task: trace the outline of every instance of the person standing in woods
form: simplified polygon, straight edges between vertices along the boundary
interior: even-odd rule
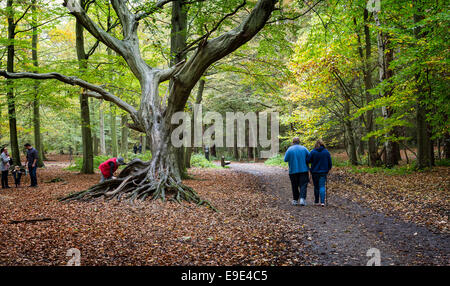
[[[314,149],[310,153],[309,163],[311,164],[311,169],[310,169],[312,176],[314,186],[315,204],[318,205],[319,203],[319,196],[320,198],[320,205],[324,208],[325,204],[326,186],[327,176],[332,167],[331,155],[325,147],[325,145],[323,141],[319,139],[316,143]]]
[[[140,144],[138,148],[138,151],[141,155],[142,151],[142,144]]]
[[[298,137],[293,137],[293,144],[286,152],[284,159],[285,162],[288,162],[289,168],[289,175],[292,187],[293,197],[292,205],[298,205],[305,206],[306,204],[307,187],[309,180],[309,174],[308,176],[309,169],[307,163],[309,159],[310,154],[307,148],[301,145]],[[300,203],[298,201],[300,196]],[[300,187],[300,193],[298,192]]]
[[[209,154],[210,154],[209,150],[209,146],[205,146],[204,150],[205,156],[205,157],[209,162]]]
[[[0,163],[1,177],[1,181],[2,189],[5,189],[10,188],[8,184],[8,172],[10,165],[11,158],[10,157],[8,153],[8,151],[6,147],[0,149]]]
[[[114,178],[114,173],[118,168],[121,165],[126,165],[126,164],[123,157],[119,157],[115,158],[111,158],[104,162],[99,165],[99,168],[101,172],[101,176],[100,183],[104,183],[102,182],[113,179],[117,178],[115,176]]]
[[[24,165],[27,166],[29,171],[31,184],[30,183],[30,187],[37,187],[37,171],[38,151],[33,147],[32,147],[30,143],[27,143],[24,145],[27,150],[26,161]]]
[[[138,148],[136,144],[134,144],[133,149],[134,154],[137,154]]]

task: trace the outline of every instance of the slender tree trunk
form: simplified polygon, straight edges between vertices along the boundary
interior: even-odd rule
[[[102,101],[100,101],[99,108],[99,133],[100,143],[99,141],[100,149],[100,154],[105,156],[106,152],[105,131],[104,126],[104,114],[103,110]]]
[[[81,114],[82,147],[83,149],[83,164],[81,169],[81,173],[88,174],[94,173],[93,166],[93,146],[91,130],[90,123],[90,117],[89,100],[87,96],[82,92],[79,97],[80,102]],[[79,68],[82,73],[86,71],[87,67],[87,56],[85,52],[84,43],[84,28],[78,20],[76,22],[76,49],[79,66]],[[84,7],[84,0],[80,0],[81,7]]]
[[[359,34],[357,36],[359,44],[359,53],[363,63],[363,75],[364,79],[365,99],[367,105],[372,101],[372,96],[369,91],[369,90],[373,88],[373,83],[371,69],[371,57],[372,51],[371,38],[368,20],[369,16],[369,13],[367,9],[364,9],[364,24],[365,54],[363,51],[361,42]],[[376,137],[372,136],[368,138],[368,163],[370,166],[374,166],[378,164],[378,153],[375,138]],[[373,111],[372,109],[365,112],[366,133],[370,133],[374,130]],[[354,21],[356,25],[356,20],[354,17]]]
[[[350,102],[348,98],[346,98],[344,102],[345,121],[345,128],[346,136],[348,140],[348,148],[349,158],[352,165],[358,165],[356,149],[356,145],[355,142],[353,129],[352,124],[350,120]]]
[[[116,121],[115,106],[114,104],[110,104],[110,119],[111,139],[111,150],[113,158],[118,156],[118,146]]]
[[[443,150],[443,154],[445,159],[450,159],[450,133],[446,132],[444,136]]]
[[[142,152],[144,155],[147,149],[147,135],[143,135],[145,136],[141,136]]]
[[[364,135],[364,130],[363,126],[364,120],[363,116],[360,116],[359,120],[358,129],[358,138],[359,136],[358,143],[359,143],[358,152],[361,156],[365,154],[365,143],[362,139]]]
[[[94,157],[99,155],[99,141],[97,135],[96,121],[95,118],[96,118],[95,113],[98,104],[95,103],[93,98],[90,98],[90,115],[91,129],[93,145],[93,155]]]
[[[7,89],[7,93],[8,113],[9,119],[10,141],[11,153],[14,165],[18,165],[21,166],[20,154],[18,142],[17,130],[17,126],[15,104],[14,85],[11,79],[6,81]],[[15,44],[15,31],[16,25],[14,19],[13,0],[8,0],[6,5],[8,14],[8,35],[7,58],[7,71],[12,73],[14,70]]]
[[[122,156],[126,159],[128,158],[128,137],[129,129],[127,125],[128,117],[128,115],[124,114],[126,115],[122,115],[122,123],[121,142],[121,152]]]
[[[34,84],[33,114],[34,136],[34,145],[37,150],[39,154],[37,164],[38,167],[44,167],[44,150],[42,142],[42,137],[40,129],[40,115],[39,92],[39,81],[35,79]],[[36,11],[37,0],[32,0],[32,8],[31,6],[32,14],[32,20],[33,24],[32,33],[32,58],[33,64],[35,68],[35,72],[37,73],[38,67],[38,55],[37,48],[38,42],[37,19],[37,9]]]
[[[391,77],[393,76],[393,72],[390,68],[390,64],[393,59],[393,50],[389,48],[390,41],[389,36],[384,34],[381,30],[379,30],[377,36],[378,55],[379,75],[379,82],[390,81]],[[389,132],[385,136],[385,163],[386,167],[390,168],[398,164],[398,157],[397,155],[398,143],[393,142],[389,137],[397,137],[395,128]],[[382,106],[382,112],[383,116],[386,122],[389,121],[393,114],[392,107],[388,106]],[[378,17],[378,11],[373,13],[375,21],[378,28],[381,29],[381,23]],[[381,96],[387,97],[391,96],[391,91],[385,91],[381,93]]]
[[[422,169],[428,167],[432,167],[432,161],[430,149],[430,140],[426,118],[427,109],[426,100],[426,92],[423,81],[420,80],[421,74],[416,75],[417,88],[417,92],[418,96],[416,110],[416,119],[417,141],[417,168]],[[420,27],[416,27],[414,31],[415,35],[418,40],[424,37],[424,35]],[[417,23],[424,19],[424,15],[414,14],[414,22]],[[414,1],[416,8],[419,13],[423,13],[422,9],[417,5],[420,5],[420,1]]]

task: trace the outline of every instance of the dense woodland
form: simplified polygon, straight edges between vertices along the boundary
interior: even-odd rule
[[[449,265],[450,163],[449,0],[75,0],[0,0],[0,147],[7,147],[14,164],[2,168],[2,188],[0,192],[0,265],[166,265],[189,266],[410,265]],[[180,126],[170,123],[173,115],[183,110],[193,117],[198,103],[205,112],[279,114],[279,155],[262,159],[266,145],[222,147],[205,142],[203,147],[180,147],[172,145],[170,133]],[[295,176],[291,177],[283,155],[296,136],[310,151],[321,138],[332,156],[326,152],[327,173],[312,171],[309,183],[307,172],[299,171],[304,196],[296,202]],[[24,144],[29,142],[40,152],[36,181],[30,165],[18,185],[13,168],[26,162]],[[100,178],[99,164],[116,156],[123,156],[128,164]],[[180,283],[181,268],[156,273]],[[298,279],[298,273],[287,267],[283,277]],[[304,168],[311,160],[305,149],[301,148]],[[246,126],[246,144],[250,142],[250,127]],[[210,160],[206,160],[205,147],[209,147]],[[212,124],[203,124],[203,130],[210,130]],[[142,153],[132,150],[142,145]]]
[[[293,0],[273,1],[102,1],[79,0],[79,4],[102,31],[118,40],[129,36],[120,5],[126,2],[126,12],[140,17],[136,32],[143,63],[165,70],[192,57],[207,43],[239,25],[260,4],[274,5],[269,16],[261,26],[262,30],[232,53],[217,57],[200,71],[181,109],[189,111],[194,103],[202,103],[204,111],[222,112],[276,111],[281,114],[281,152],[288,147],[293,136],[300,136],[301,142],[310,148],[316,139],[321,138],[332,148],[345,148],[351,164],[392,167],[403,159],[416,164],[417,168],[433,167],[435,159],[450,158],[448,60],[449,46],[448,31],[449,17],[447,1],[400,1],[382,0],[379,11],[368,6],[366,1],[297,1]],[[0,145],[9,145],[14,161],[18,164],[24,142],[34,143],[44,159],[46,153],[68,153],[70,148],[83,157],[82,173],[93,173],[93,158],[98,155],[127,156],[134,144],[142,144],[144,151],[152,149],[152,135],[138,127],[124,108],[109,99],[89,97],[86,86],[72,86],[58,80],[2,79],[0,93]],[[105,37],[92,32],[80,16],[71,15],[61,1],[35,0],[2,0],[0,4],[1,21],[0,30],[0,67],[3,77],[12,72],[45,73],[56,72],[66,76],[73,76],[99,86],[137,109],[142,101],[140,80],[126,56]],[[259,148],[213,148],[212,155],[237,160],[258,158]],[[198,150],[184,149],[176,151],[181,171],[189,167],[190,155]],[[160,83],[157,97],[167,99],[173,79]]]

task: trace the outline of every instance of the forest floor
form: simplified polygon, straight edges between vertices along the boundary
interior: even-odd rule
[[[64,170],[69,162],[59,156],[55,160],[46,162],[46,168],[38,170],[38,188],[23,187],[0,190],[0,265],[65,265],[70,258],[65,255],[70,248],[78,248],[81,253],[81,265],[305,265],[308,255],[303,248],[304,235],[300,224],[291,221],[288,213],[282,212],[275,206],[269,206],[273,196],[262,194],[259,190],[256,178],[249,174],[243,174],[226,169],[192,169],[190,173],[195,178],[185,183],[194,187],[202,198],[207,199],[221,211],[217,213],[209,209],[195,205],[156,201],[146,201],[135,206],[125,202],[97,200],[92,202],[78,202],[62,203],[56,199],[72,192],[86,189],[99,181],[99,174],[83,175]],[[51,220],[33,222],[11,223],[15,221],[50,217]],[[29,181],[27,177],[22,186],[29,186]]]
[[[195,188],[202,198],[208,199],[220,212],[216,213],[204,207],[169,202],[151,201],[131,205],[127,202],[103,201],[61,203],[56,199],[71,192],[85,189],[99,181],[99,174],[83,175],[63,169],[69,164],[66,156],[54,156],[52,161],[46,161],[46,168],[38,170],[39,188],[28,188],[28,177],[21,184],[25,187],[0,190],[0,265],[65,265],[70,258],[66,256],[67,250],[74,247],[81,251],[81,265],[346,265],[365,265],[369,258],[366,254],[367,250],[374,247],[380,249],[382,265],[407,265],[428,264],[449,265],[449,237],[448,224],[449,196],[449,168],[441,168],[429,173],[414,174],[409,177],[384,178],[378,174],[365,175],[348,173],[344,168],[338,168],[331,173],[329,181],[329,206],[324,208],[311,206],[312,186],[308,191],[308,207],[290,206],[291,191],[286,169],[259,164],[232,163],[228,169],[191,169],[192,179],[185,182]],[[18,222],[30,219],[49,219],[35,222]]]

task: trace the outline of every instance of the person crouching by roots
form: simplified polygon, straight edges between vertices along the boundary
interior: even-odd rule
[[[325,147],[325,143],[321,140],[317,140],[315,147],[310,153],[309,162],[311,164],[310,173],[311,171],[314,186],[315,204],[318,205],[319,203],[319,196],[320,198],[320,203],[322,207],[325,206],[326,187],[327,175],[332,168],[332,164],[331,155]]]
[[[15,186],[16,188],[20,187],[21,181],[21,179],[22,175],[26,173],[25,170],[26,169],[22,169],[18,166],[15,166],[14,171],[13,169],[12,173],[14,180]]]
[[[101,172],[101,176],[100,183],[102,183],[108,180],[115,179],[114,174],[120,165],[126,165],[125,161],[124,163],[124,158],[120,157],[114,158],[116,157],[112,158],[111,158],[104,162],[99,165],[99,168]]]

